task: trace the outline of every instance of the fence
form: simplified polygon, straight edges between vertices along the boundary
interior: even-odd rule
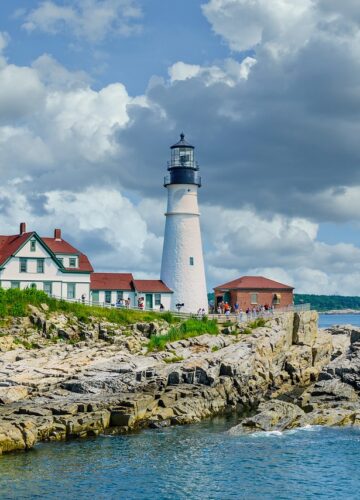
[[[210,313],[206,315],[209,319],[215,319],[221,323],[229,321],[234,322],[239,322],[244,323],[252,321],[259,318],[271,318],[287,312],[299,312],[308,311],[312,308],[308,302],[307,304],[291,305],[281,308],[277,308],[272,310],[253,311],[247,314],[246,312],[237,313],[233,312],[229,314]],[[102,302],[93,302],[90,300],[64,298],[59,296],[51,295],[51,298],[58,300],[62,300],[73,303],[77,303],[89,306],[93,306],[105,308],[122,310],[127,309],[135,310],[144,312],[149,311],[157,313],[167,312],[156,309],[143,309],[136,306],[123,306]],[[171,314],[175,317],[183,319],[194,318],[202,319],[203,314],[190,313],[178,311],[171,311]]]

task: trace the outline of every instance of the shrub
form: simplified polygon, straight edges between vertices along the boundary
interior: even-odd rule
[[[177,326],[172,326],[166,335],[155,335],[151,336],[148,346],[148,352],[156,351],[160,351],[164,349],[167,343],[198,336],[206,333],[216,335],[219,333],[217,322],[214,320],[208,320],[207,318],[203,318],[200,320],[194,318],[190,318]]]

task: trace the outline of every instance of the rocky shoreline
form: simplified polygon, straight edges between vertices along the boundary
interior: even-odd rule
[[[52,314],[33,307],[29,318],[13,319],[12,324],[0,329],[0,452],[30,449],[39,441],[50,441],[97,435],[101,433],[123,433],[137,429],[198,422],[202,419],[228,411],[236,411],[241,415],[259,410],[256,415],[243,420],[234,433],[302,425],[314,421],[327,425],[357,424],[357,368],[356,361],[358,341],[354,329],[338,332],[317,330],[317,312],[285,313],[250,332],[227,325],[218,336],[208,334],[171,343],[162,352],[148,353],[146,348],[150,336],[166,332],[169,326],[166,322],[138,323],[126,326],[94,321],[83,323],[70,315]]]

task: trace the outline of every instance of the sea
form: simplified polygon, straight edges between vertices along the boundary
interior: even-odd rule
[[[291,431],[258,433],[245,436],[235,436],[228,433],[229,429],[237,423],[237,416],[232,416],[210,419],[194,425],[143,431],[124,436],[102,436],[95,438],[57,443],[41,443],[28,452],[9,454],[0,457],[0,499],[132,499],[136,500],[211,499],[359,499],[360,495],[360,428],[326,428],[311,426]],[[360,327],[360,315],[320,315],[320,326],[324,327],[336,324],[352,324]]]

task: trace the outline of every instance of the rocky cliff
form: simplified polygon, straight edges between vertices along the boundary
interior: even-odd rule
[[[239,434],[258,431],[270,431],[275,430],[279,431],[312,425],[341,426],[360,426],[360,329],[349,326],[337,326],[323,332],[331,336],[333,348],[330,362],[323,367],[314,383],[305,388],[301,388],[275,399],[260,404],[255,415],[242,420],[239,425],[232,429],[230,433]]]
[[[226,327],[220,335],[204,335],[168,344],[163,352],[148,353],[146,348],[150,336],[163,333],[169,327],[165,322],[141,323],[123,327],[109,323],[89,322],[85,324],[73,317],[56,314],[50,315],[33,307],[31,317],[15,320],[0,331],[0,452],[31,448],[39,440],[56,440],[93,435],[105,432],[123,432],[147,426],[153,427],[189,423],[229,410],[236,410],[241,414],[254,410],[261,402],[271,398],[278,398],[299,389],[311,386],[309,397],[303,394],[303,405],[312,405],[315,385],[321,372],[320,384],[331,378],[338,368],[329,363],[332,353],[332,336],[330,332],[318,331],[316,312],[286,313],[267,321],[265,326],[252,331]]]

